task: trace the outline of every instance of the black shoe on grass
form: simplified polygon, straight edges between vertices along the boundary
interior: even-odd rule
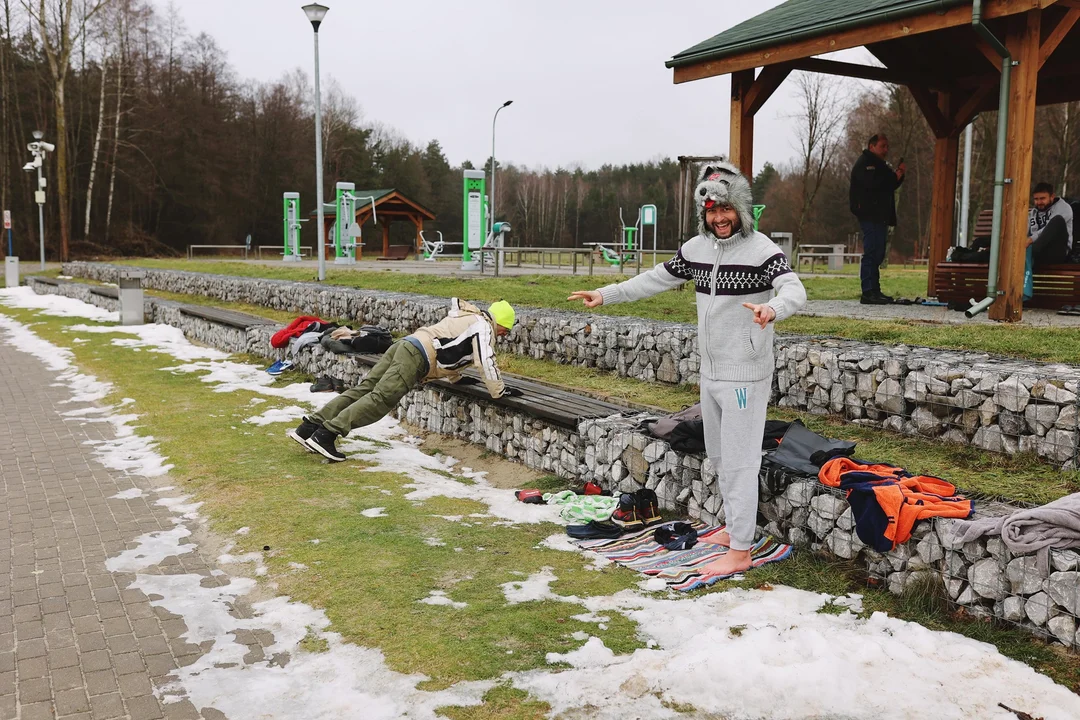
[[[321,426],[320,424],[309,420],[305,417],[297,428],[288,431],[287,436],[292,439],[303,447],[309,452],[315,452],[312,448],[308,447],[307,441]]]
[[[312,450],[324,456],[332,462],[340,462],[346,460],[346,456],[336,449],[337,434],[320,426],[306,441],[306,446]]]

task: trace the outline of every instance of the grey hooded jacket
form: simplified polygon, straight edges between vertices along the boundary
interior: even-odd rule
[[[753,322],[753,313],[742,303],[767,304],[776,312],[775,321],[783,320],[802,308],[806,301],[806,291],[780,248],[764,235],[753,230],[752,199],[749,182],[729,163],[707,165],[702,171],[695,195],[699,216],[699,234],[683,245],[674,258],[632,279],[599,289],[605,304],[638,300],[678,286],[689,280],[694,282],[699,325],[698,346],[701,359],[701,375],[712,380],[752,382],[770,377],[774,367],[773,339],[774,331],[771,323],[763,330]],[[731,205],[739,214],[741,229],[729,239],[716,238],[704,222],[706,199]]]

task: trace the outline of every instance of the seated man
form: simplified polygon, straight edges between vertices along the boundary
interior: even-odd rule
[[[1033,195],[1034,207],[1030,210],[1029,221],[1028,245],[1032,247],[1033,260],[1035,265],[1061,264],[1067,262],[1073,246],[1073,218],[1072,209],[1068,203],[1054,195],[1054,189],[1051,184],[1043,182],[1036,185]]]
[[[453,297],[447,318],[431,326],[423,327],[393,344],[357,387],[347,390],[316,413],[304,418],[297,428],[288,432],[288,436],[312,452],[318,452],[333,462],[343,461],[347,457],[336,449],[336,438],[346,435],[353,429],[375,423],[392,410],[406,393],[418,384],[440,378],[456,382],[463,379],[459,370],[469,365],[478,367],[491,398],[522,395],[522,391],[504,386],[495,361],[495,339],[508,333],[515,323],[515,310],[505,301],[494,302],[486,312]]]

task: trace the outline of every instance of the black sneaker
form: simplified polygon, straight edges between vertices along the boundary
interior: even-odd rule
[[[305,417],[297,428],[288,431],[287,436],[292,439],[303,447],[309,452],[316,452],[308,446],[306,441],[321,427],[318,423],[310,421]]]
[[[885,295],[880,289],[875,292],[875,294],[878,298],[884,301],[884,304],[893,304],[895,301],[893,297]]]
[[[333,391],[339,394],[345,391],[348,387],[343,380],[336,378],[332,378],[333,386]]]
[[[328,376],[323,376],[315,380],[317,381],[310,386],[310,392],[332,392],[335,390],[334,379]]]
[[[892,299],[880,294],[863,294],[859,302],[864,305],[885,305],[892,304]]]
[[[337,450],[336,445],[337,435],[333,432],[323,427],[319,427],[306,441],[306,446],[312,450],[324,456],[332,462],[340,462],[346,460],[346,456]]]

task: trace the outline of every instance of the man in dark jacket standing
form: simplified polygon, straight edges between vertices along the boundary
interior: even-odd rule
[[[860,273],[862,295],[861,304],[891,304],[893,299],[883,294],[880,287],[879,267],[885,258],[888,227],[897,225],[894,196],[895,191],[902,183],[907,168],[902,160],[895,171],[890,168],[885,160],[889,150],[888,138],[883,134],[875,134],[868,140],[868,146],[855,163],[851,172],[849,201],[851,211],[859,221],[863,238],[863,254]]]

